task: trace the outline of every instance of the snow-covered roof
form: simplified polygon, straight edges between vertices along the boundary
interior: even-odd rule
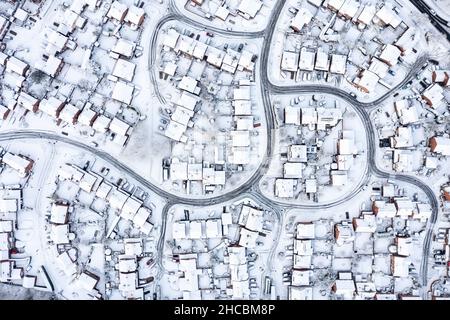
[[[181,107],[182,106],[177,106],[174,113],[171,115],[171,119],[176,122],[187,126],[191,118],[194,114],[194,112],[185,108]]]
[[[310,240],[303,240],[295,239],[294,242],[294,253],[298,255],[302,255],[311,256],[313,253],[312,241]]]
[[[194,181],[198,181],[202,180],[203,167],[201,163],[188,163],[187,170],[187,174],[188,180]]]
[[[0,212],[5,213],[16,213],[18,209],[18,200],[16,199],[1,199],[0,197]]]
[[[113,19],[117,20],[120,22],[122,22],[127,14],[128,8],[125,4],[121,3],[118,1],[114,1],[111,5],[111,6],[106,16]]]
[[[352,19],[355,16],[358,11],[359,7],[359,3],[354,0],[346,0],[339,10],[339,14],[342,16],[343,16],[348,19]]]
[[[221,238],[222,236],[222,223],[221,219],[209,219],[211,220],[206,220],[205,224],[206,236],[208,238]]]
[[[200,89],[198,86],[198,81],[193,78],[188,76],[184,76],[179,83],[178,86],[179,89],[187,91],[193,94],[197,94],[198,95],[200,91]]]
[[[287,51],[283,51],[283,53],[281,63],[281,69],[283,70],[295,72],[297,71],[298,67],[299,54],[294,52]]]
[[[69,39],[65,36],[55,30],[54,30],[50,28],[46,28],[44,33],[44,37],[45,37],[48,44],[46,48],[46,52],[49,54],[53,54],[58,53],[65,49],[66,46]]]
[[[136,238],[126,238],[128,239],[124,239],[124,247],[125,255],[133,255],[138,256],[142,254],[143,252],[143,250],[142,239]]]
[[[248,164],[249,162],[249,148],[247,147],[231,147],[231,152],[228,157],[228,161],[232,164]]]
[[[317,70],[328,71],[329,67],[329,63],[328,54],[325,52],[319,49],[316,54],[316,57],[314,69]]]
[[[172,180],[186,180],[188,179],[187,162],[181,162],[172,160],[172,162],[170,166],[170,176]]]
[[[3,160],[1,161],[15,170],[22,176],[24,176],[30,172],[34,163],[33,160],[29,159],[24,156],[18,155],[10,152],[6,152],[3,156],[1,160]]]
[[[172,238],[175,239],[183,239],[187,238],[187,222],[183,221],[177,221],[172,224]]]
[[[251,96],[251,90],[250,86],[241,86],[237,88],[234,88],[233,91],[233,99],[236,100],[250,100]]]
[[[174,121],[170,121],[164,132],[165,136],[166,136],[171,139],[178,141],[184,142],[188,139],[187,138],[184,134],[187,128],[187,126]]]
[[[308,9],[304,8],[300,8],[297,12],[293,19],[291,20],[290,27],[294,30],[298,32],[301,31],[302,28],[308,24],[309,24],[313,17],[313,15]]]
[[[151,210],[148,208],[144,207],[140,207],[137,212],[133,218],[133,222],[136,227],[141,228],[144,226],[151,214]]]
[[[408,100],[404,99],[403,100],[399,100],[394,102],[395,109],[398,116],[401,124],[404,125],[416,122],[419,120],[419,117],[417,108],[413,105],[410,108],[409,105]]]
[[[294,179],[280,179],[280,178],[275,180],[275,194],[277,197],[284,198],[292,198],[294,195]]]
[[[346,69],[347,55],[333,54],[331,56],[331,63],[329,71],[332,73],[343,74],[345,74]]]
[[[137,213],[139,209],[142,205],[143,203],[139,200],[136,199],[132,197],[128,197],[123,205],[120,215],[123,218],[129,220],[133,220],[134,217]]]
[[[223,60],[225,56],[225,52],[216,48],[209,46],[206,52],[207,58],[207,62],[215,66],[220,68],[222,64]]]
[[[288,157],[289,161],[294,162],[307,162],[307,146],[305,145],[292,145],[288,146]]]
[[[250,249],[254,249],[256,246],[256,242],[259,235],[259,233],[255,231],[249,230],[245,228],[240,228],[239,235],[239,241],[238,243],[239,245]]]
[[[29,94],[24,92],[25,91],[21,91],[17,100],[17,104],[22,107],[29,111],[36,112],[38,108],[39,102],[40,101]]]
[[[195,41],[195,46],[193,51],[192,54],[195,58],[202,60],[203,59],[208,48],[208,47],[209,46],[204,43],[197,41]]]
[[[353,280],[344,280],[338,279],[333,286],[333,291],[334,291],[336,295],[342,295],[350,300],[351,298],[355,292],[356,286],[355,288],[355,284]]]
[[[172,99],[172,103],[183,107],[189,110],[194,110],[194,109],[197,104],[199,100],[200,99],[196,96],[185,91],[182,91],[181,95],[180,97],[173,100]]]
[[[124,136],[128,134],[131,127],[130,126],[130,125],[121,120],[117,118],[113,118],[109,126],[109,130],[117,134],[122,135]]]
[[[145,12],[143,8],[141,8],[134,6],[130,6],[132,7],[129,7],[127,14],[125,18],[125,22],[132,24],[136,26],[140,26],[144,20]]]
[[[249,131],[243,130],[239,131],[231,131],[230,134],[232,141],[232,146],[235,147],[245,147],[250,146],[250,136]]]
[[[296,239],[305,240],[310,239],[314,239],[315,237],[315,227],[314,223],[310,222],[308,223],[298,223],[296,227]]]
[[[229,51],[225,54],[223,61],[222,60],[221,70],[234,74],[238,65],[238,61],[237,52],[234,52],[234,54],[231,50],[227,50]],[[231,55],[230,53],[231,51]]]
[[[413,217],[415,219],[425,220],[430,218],[432,214],[432,209],[430,204],[426,203],[418,203],[416,204],[417,210],[414,212]]]
[[[384,62],[391,66],[396,65],[401,54],[401,52],[399,48],[393,45],[389,44],[387,44],[380,54],[379,59]]]
[[[203,184],[206,185],[224,185],[225,183],[226,176],[225,175],[225,171],[217,171],[213,169],[215,168],[203,168]]]
[[[128,84],[124,82],[120,81],[117,81],[115,85],[112,94],[112,99],[122,102],[129,105],[130,104],[133,97],[134,87],[132,84]]]
[[[131,41],[127,40],[123,38],[119,38],[116,43],[112,50],[114,52],[124,56],[124,57],[131,58],[133,54],[133,52],[135,48],[135,43]]]
[[[188,224],[189,238],[194,239],[201,239],[203,234],[202,231],[202,222],[200,221],[190,221]]]
[[[374,17],[376,12],[376,8],[372,5],[365,5],[363,9],[359,15],[357,19],[357,20],[359,23],[363,23],[365,25],[369,25]]]
[[[391,8],[386,5],[384,5],[381,9],[377,11],[376,16],[384,25],[389,25],[393,27],[394,29],[398,27],[402,21],[402,19],[394,12],[392,8]]]
[[[264,3],[260,0],[242,0],[239,5],[238,7],[238,11],[247,19],[254,18],[258,12],[261,8],[263,4]]]
[[[163,39],[163,46],[165,46],[173,49],[176,47],[180,34],[174,29],[172,28],[168,30]]]
[[[53,96],[50,97],[42,100],[39,107],[39,110],[49,115],[54,118],[60,117],[59,116],[60,112],[64,106],[65,102],[60,100]]]
[[[250,101],[240,100],[234,100],[233,102],[234,110],[234,114],[237,115],[250,115],[252,114],[251,103]]]
[[[85,107],[81,112],[78,117],[78,120],[77,120],[80,124],[88,126],[92,126],[96,117],[97,117],[97,113],[88,107]]]
[[[126,273],[120,272],[119,275],[119,290],[123,292],[122,294],[125,293],[135,290],[138,282],[138,279],[137,272]]]
[[[293,178],[295,179],[302,178],[302,173],[304,166],[302,163],[294,162],[287,162],[283,164],[283,177],[286,178]]]
[[[338,11],[343,5],[345,1],[346,0],[329,0],[327,4],[328,8],[332,9],[330,10]]]
[[[291,284],[294,286],[309,286],[310,284],[311,270],[299,270],[293,269],[295,270],[292,270]]]
[[[14,18],[22,22],[26,21],[26,20],[28,17],[29,13],[23,9],[22,8],[18,8],[15,12],[13,16],[14,16]]]
[[[262,210],[258,209],[252,207],[247,205],[243,205],[240,212],[239,219],[238,223],[243,226],[250,230],[261,232],[263,228],[264,221],[263,216],[264,212]]]
[[[14,72],[20,75],[24,76],[29,67],[26,63],[13,56],[10,56],[7,61],[6,64],[6,70],[9,71]]]
[[[53,56],[55,55],[50,55],[47,60],[40,60],[35,63],[35,68],[42,71],[43,72],[52,77],[55,77],[59,70],[62,68],[63,64],[63,60],[60,58]]]
[[[375,215],[371,214],[364,214],[358,218],[354,218],[353,221],[354,231],[360,233],[374,233],[376,230],[377,224]]]
[[[433,83],[427,88],[422,92],[422,99],[424,99],[428,105],[432,106],[436,106],[437,105],[441,102],[444,97],[443,92],[443,88],[437,84]]]
[[[291,300],[313,300],[313,292],[312,287],[303,287],[289,286],[288,289],[288,299]],[[319,2],[323,1],[324,0],[319,0]],[[307,0],[310,1],[312,0]]]
[[[429,144],[432,152],[433,152],[444,155],[445,156],[450,156],[450,138],[446,138],[441,136],[436,136],[431,138],[430,139]]]
[[[120,273],[127,273],[136,271],[137,267],[136,255],[119,255],[119,259],[118,268]]]
[[[230,12],[229,11],[225,5],[223,6],[219,6],[214,14],[216,17],[224,21],[226,20]]]
[[[377,85],[379,78],[376,74],[368,70],[363,70],[360,76],[355,79],[354,82],[356,85],[367,93],[373,92],[375,90],[375,86]]]
[[[122,59],[118,59],[116,63],[112,74],[117,77],[124,79],[130,82],[133,80],[136,66],[135,64],[126,60]]]
[[[409,267],[408,258],[399,256],[392,255],[394,256],[391,256],[391,270],[394,277],[407,277],[409,274]]]
[[[300,54],[299,67],[300,70],[304,70],[311,71],[314,69],[314,65],[315,53],[304,47],[301,50]]]
[[[395,242],[397,246],[397,254],[400,256],[405,256],[405,257],[409,256],[412,248],[412,241],[411,237],[398,237],[398,235],[395,239]]]
[[[95,120],[92,125],[93,129],[101,133],[102,133],[106,132],[109,127],[110,122],[111,124],[111,119],[107,117],[104,115],[99,115]]]
[[[70,243],[69,236],[69,226],[68,224],[64,224],[62,225],[51,225],[51,229],[50,236],[52,240],[55,244],[68,244]]]
[[[244,70],[253,71],[255,63],[252,61],[253,57],[253,53],[249,51],[245,50],[241,50],[241,55],[239,59],[238,65],[244,69]]]
[[[121,210],[122,210],[123,207],[125,203],[130,196],[126,193],[120,190],[116,189],[110,194],[109,200],[108,198],[110,206],[114,209]]]
[[[59,118],[64,121],[68,123],[72,124],[76,123],[78,115],[80,114],[81,110],[75,106],[71,104],[66,104],[61,111],[59,115]]]
[[[371,61],[368,70],[370,71],[377,75],[380,78],[384,78],[387,74],[389,69],[389,65],[385,63],[374,57]]]
[[[50,218],[50,222],[56,224],[65,224],[67,223],[68,211],[69,205],[57,202],[52,204]]]
[[[343,186],[347,184],[348,180],[348,176],[347,171],[337,170],[334,170],[330,171],[332,185],[335,186]]]
[[[97,176],[87,172],[84,172],[83,176],[80,180],[79,185],[80,189],[88,193],[89,193],[92,191],[95,184],[97,180]]]
[[[97,189],[96,194],[96,196],[102,199],[106,199],[111,191],[112,189],[112,185],[104,181],[103,180]]]
[[[93,276],[92,274],[86,272],[82,272],[78,278],[77,277],[77,282],[76,282],[79,287],[84,289],[88,291],[92,291],[94,289],[98,282],[98,278]]]
[[[13,221],[11,220],[1,220],[0,223],[0,233],[11,232],[14,230],[13,223]],[[17,200],[15,199],[7,199],[10,200]]]
[[[170,76],[174,76],[176,72],[177,66],[176,64],[172,62],[169,62],[165,65],[163,73],[170,75]]]

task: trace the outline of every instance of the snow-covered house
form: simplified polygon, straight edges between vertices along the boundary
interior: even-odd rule
[[[81,110],[75,106],[71,104],[66,104],[61,111],[58,118],[65,122],[71,124],[76,124],[77,122],[78,117],[81,112]]]
[[[14,72],[22,76],[25,76],[26,73],[29,68],[29,65],[24,62],[13,56],[11,56],[7,59],[6,66],[6,70],[12,72]]]
[[[24,177],[28,175],[32,170],[34,163],[34,161],[22,155],[18,155],[10,152],[6,152],[3,156],[1,160],[4,163],[9,166],[13,169],[18,172],[21,177]]]
[[[313,17],[313,15],[308,9],[304,8],[300,8],[297,12],[293,19],[291,21],[290,26],[294,31],[299,32],[301,31],[303,27],[310,23]]]
[[[237,10],[240,15],[247,19],[253,19],[262,7],[263,3],[261,0],[242,0],[239,5]]]
[[[48,75],[53,78],[57,76],[62,69],[64,65],[64,61],[60,58],[53,56],[55,55],[51,55],[45,60],[40,60],[36,62],[35,67],[36,69],[40,70]]]
[[[446,156],[450,156],[450,138],[446,138],[441,136],[435,136],[429,139],[429,144],[431,151]]]
[[[62,101],[53,96],[50,97],[42,100],[39,107],[39,110],[56,119],[57,118],[59,117],[60,113],[63,108],[65,104],[65,101]]]
[[[38,111],[39,105],[39,100],[35,98],[29,94],[22,91],[21,91],[18,97],[17,101],[17,105],[24,108],[29,111],[36,112]]]
[[[128,7],[124,4],[118,1],[114,1],[111,5],[111,6],[106,16],[111,19],[120,23],[122,23],[124,20],[126,16],[128,11]]]
[[[443,88],[436,83],[433,83],[427,88],[422,92],[422,99],[425,100],[426,104],[432,107],[439,104],[442,100],[444,97],[443,92]]]
[[[86,126],[90,126],[92,127],[94,122],[96,119],[98,115],[96,112],[89,108],[90,107],[85,106],[83,110],[81,112],[78,117],[78,123],[79,123]]]
[[[131,6],[128,10],[128,11],[124,19],[125,22],[129,24],[135,29],[136,29],[141,26],[144,20],[145,16],[145,12],[143,8],[140,8],[135,6]]]
[[[396,65],[401,54],[401,52],[399,48],[393,45],[389,44],[387,44],[382,51],[379,57],[380,60],[384,62],[390,66],[392,66]]]

